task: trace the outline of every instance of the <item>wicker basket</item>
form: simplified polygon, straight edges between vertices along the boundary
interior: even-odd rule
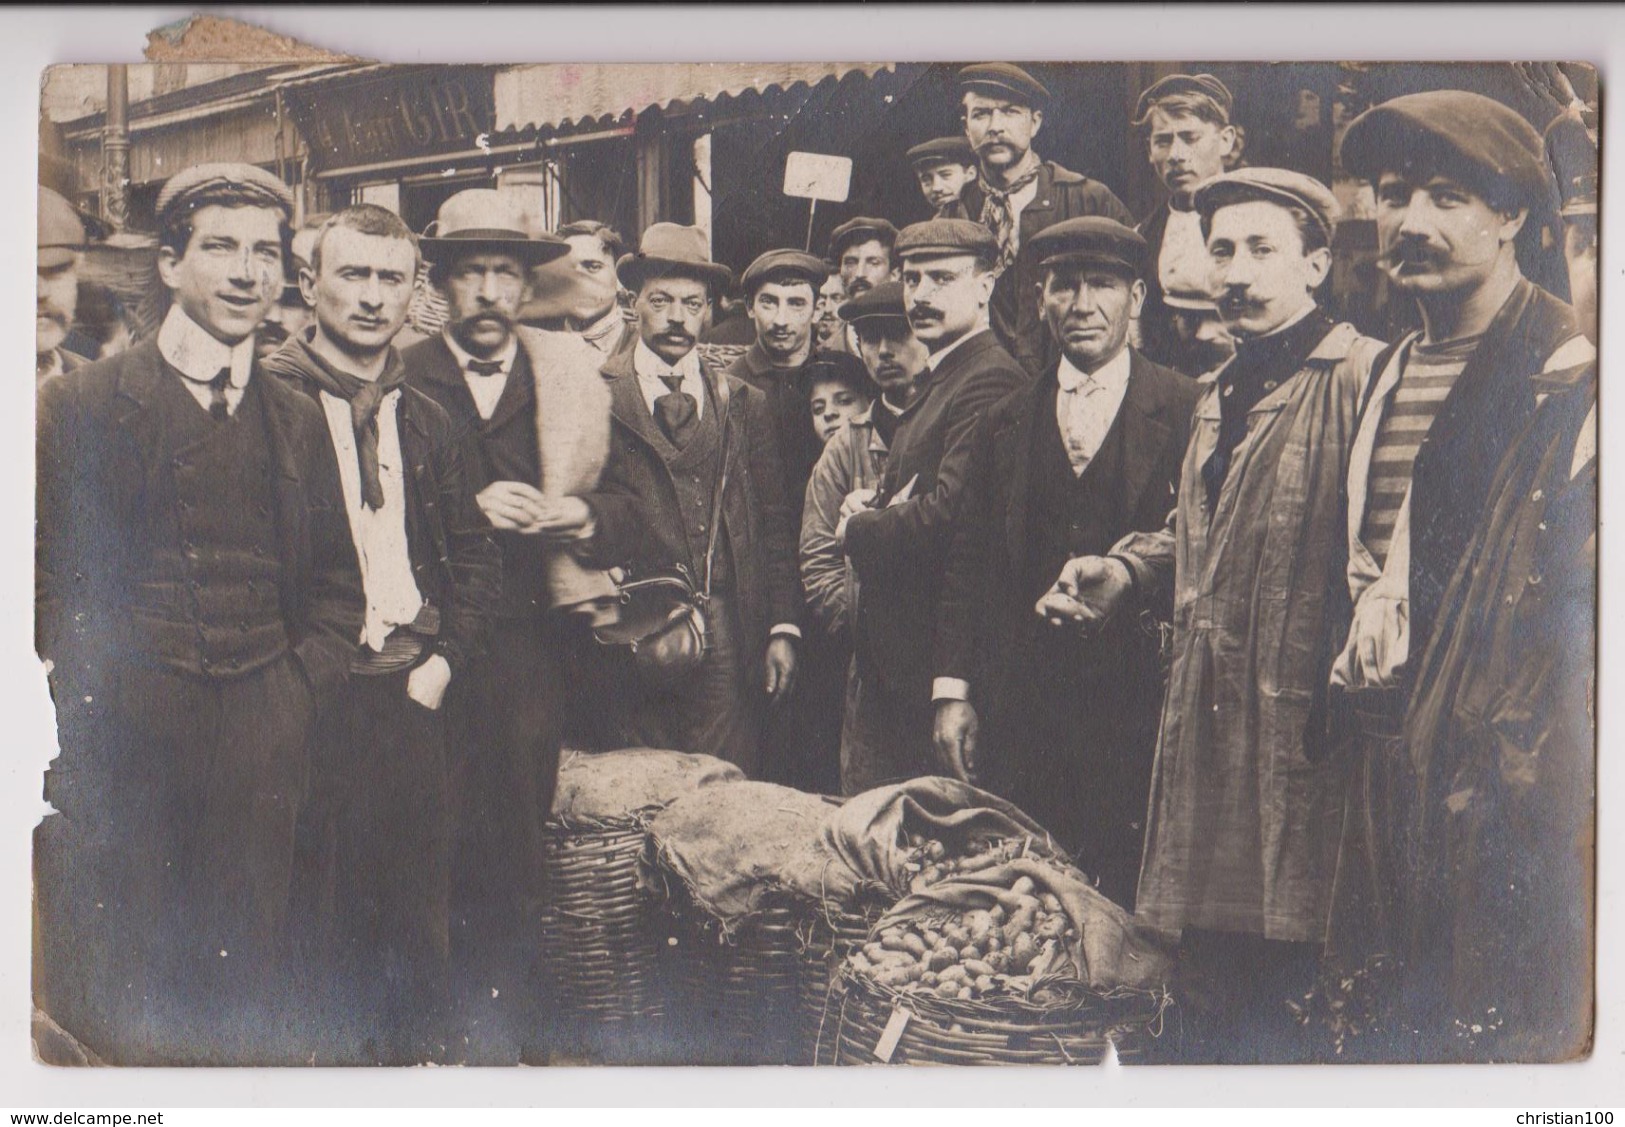
[[[803,955],[805,963],[801,985],[801,1003],[807,1058],[797,1063],[834,1064],[835,1031],[842,991],[841,969],[850,953],[864,944],[874,923],[884,912],[884,906],[877,904],[846,906],[827,903],[813,914]]]
[[[1161,1017],[1169,1002],[1167,994],[1130,989],[1103,994],[1077,988],[1065,1003],[1043,1008],[1018,998],[951,1000],[897,992],[843,966],[834,1060],[841,1064],[879,1064],[876,1051],[895,1009],[906,1009],[911,1014],[888,1059],[890,1063],[929,1064],[1021,1064],[1066,1065],[1099,1063],[1113,1044],[1120,1060],[1129,1061],[1143,1055],[1149,1040],[1161,1034]]]

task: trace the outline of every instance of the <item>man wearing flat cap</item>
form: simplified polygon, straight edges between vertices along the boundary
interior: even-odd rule
[[[1097,880],[1101,891],[1132,911],[1144,835],[1144,817],[1163,690],[1158,643],[1167,614],[1152,605],[1124,604],[1110,621],[1088,629],[1046,610],[1056,582],[1069,558],[1105,556],[1125,535],[1161,530],[1174,501],[1198,388],[1194,381],[1146,360],[1127,344],[1130,327],[1144,300],[1148,250],[1142,236],[1112,219],[1092,217],[1062,221],[1040,232],[1030,244],[1044,271],[1043,309],[1062,356],[1043,378],[997,405],[979,422],[960,520],[954,534],[935,638],[936,739],[975,767],[987,786],[1033,816]]]
[[[978,160],[969,142],[963,135],[931,139],[907,149],[906,156],[913,168],[923,196],[934,215],[941,215],[970,192],[979,192],[976,187]],[[980,197],[965,202],[965,211],[980,214]]]
[[[584,612],[613,592],[606,575],[581,567],[574,552],[588,531],[588,512],[580,496],[595,487],[608,452],[608,398],[597,370],[602,356],[575,334],[538,331],[516,323],[530,269],[566,255],[569,244],[549,236],[530,238],[517,200],[496,190],[470,189],[453,195],[441,206],[432,236],[419,240],[430,283],[446,302],[447,319],[440,333],[401,352],[408,383],[443,408],[467,446],[466,473],[502,556],[501,589],[481,656],[470,660],[448,687],[446,704],[455,810],[453,833],[454,960],[500,952],[507,975],[529,958],[527,922],[541,901],[540,826],[550,811],[568,700],[565,675],[573,653],[590,644]],[[501,995],[517,1000],[524,994],[516,982]],[[525,1020],[503,1003],[503,1020]]]
[[[41,186],[39,191],[36,329],[36,385],[88,363],[88,359],[64,347],[64,342],[73,329],[78,300],[78,270],[87,241],[85,223],[65,198],[51,189]]]
[[[1347,632],[1346,513],[1343,492],[1359,397],[1382,344],[1328,318],[1315,299],[1329,272],[1337,203],[1328,188],[1311,177],[1281,168],[1248,168],[1221,175],[1198,188],[1194,199],[1212,258],[1218,306],[1239,346],[1198,400],[1169,530],[1126,537],[1107,557],[1069,561],[1058,590],[1083,605],[1085,621],[1108,617],[1129,597],[1148,598],[1173,586],[1172,664],[1154,770],[1137,910],[1150,926],[1181,934],[1192,979],[1220,988],[1187,1012],[1185,1060],[1257,1059],[1259,1044],[1277,1044],[1290,1060],[1294,1027],[1286,1002],[1307,992],[1313,980],[1327,921],[1344,790],[1343,774],[1326,735],[1330,665]]]
[[[601,486],[589,496],[594,531],[585,548],[600,566],[624,568],[633,579],[674,572],[679,567],[710,597],[704,609],[710,642],[701,664],[676,685],[634,680],[620,702],[628,741],[724,758],[755,779],[763,774],[763,735],[768,705],[782,705],[794,686],[802,604],[790,503],[784,495],[777,429],[766,395],[752,385],[710,367],[694,348],[713,295],[732,281],[728,268],[711,261],[705,234],[698,228],[658,222],[645,231],[638,253],[623,256],[617,267],[622,285],[634,294],[639,340],[601,368],[613,399],[610,455]]]
[[[1232,120],[1233,98],[1226,85],[1210,74],[1175,74],[1162,78],[1144,91],[1136,107],[1134,126],[1146,140],[1148,160],[1169,195],[1137,228],[1147,239],[1151,265],[1147,278],[1147,297],[1139,322],[1140,344],[1148,357],[1194,377],[1212,370],[1229,354],[1217,355],[1200,330],[1217,316],[1209,288],[1211,265],[1191,197],[1198,186],[1234,166],[1240,158],[1241,138]]]
[[[53,770],[54,800],[76,831],[102,924],[72,942],[94,969],[76,976],[91,994],[87,1012],[64,1023],[103,1058],[130,1063],[291,1063],[305,1054],[276,1040],[293,861],[294,825],[306,792],[311,723],[347,678],[365,606],[322,412],[310,399],[257,370],[253,330],[281,290],[292,195],[280,180],[249,164],[210,164],[175,175],[158,195],[158,272],[172,303],[155,338],[47,383],[39,408],[38,650],[53,665],[53,691],[62,711],[63,753]]]
[[[1028,380],[991,331],[988,319],[999,250],[991,233],[983,225],[963,219],[936,219],[910,226],[898,235],[897,249],[902,261],[903,303],[916,338],[928,351],[921,388],[896,429],[879,491],[859,490],[847,496],[837,533],[853,563],[861,591],[857,612],[857,687],[850,743],[843,737],[843,788],[850,793],[923,774],[948,773],[968,779],[968,766],[959,760],[939,762],[932,744],[931,649],[949,547],[970,472],[972,431],[986,410]]]
[[[886,219],[859,216],[839,224],[831,233],[828,260],[834,265],[845,297],[854,298],[885,282],[897,280],[898,274],[894,246],[899,230]],[[843,322],[834,337],[825,346],[858,355],[857,342],[851,326]]]
[[[1100,214],[1132,227],[1134,218],[1106,185],[1040,158],[1033,146],[1050,100],[1050,92],[1030,74],[1011,63],[980,63],[963,68],[958,75],[964,132],[979,161],[980,211],[973,214],[963,201],[942,214],[981,222],[994,234],[998,247],[998,283],[993,296],[991,323],[1003,346],[1036,378],[1054,359],[1054,344],[1039,312],[1037,295],[1042,278],[1036,263],[1019,252],[1045,227],[1066,219]]]
[[[1491,98],[1463,91],[1443,90],[1400,97],[1369,110],[1351,124],[1341,144],[1343,166],[1374,185],[1380,263],[1395,288],[1416,298],[1424,327],[1393,345],[1376,367],[1351,455],[1348,479],[1348,591],[1354,607],[1350,635],[1334,669],[1356,752],[1330,940],[1337,965],[1354,968],[1378,958],[1401,975],[1411,1022],[1441,1033],[1453,1017],[1483,1024],[1476,1002],[1524,1011],[1527,997],[1498,974],[1492,986],[1472,960],[1452,963],[1436,900],[1443,856],[1415,854],[1417,830],[1443,816],[1417,786],[1461,787],[1457,770],[1507,770],[1512,750],[1503,743],[1499,765],[1455,759],[1461,745],[1405,739],[1419,665],[1437,631],[1457,631],[1458,645],[1505,646],[1520,632],[1507,624],[1472,643],[1446,615],[1447,590],[1491,504],[1498,468],[1530,438],[1543,399],[1583,404],[1595,352],[1572,308],[1528,280],[1520,263],[1556,212],[1557,190],[1541,136],[1522,116]],[[1543,584],[1586,571],[1539,559],[1509,564],[1527,579],[1504,599],[1533,613],[1540,602],[1576,598],[1574,585],[1561,593]],[[1479,859],[1451,854],[1464,887],[1493,867],[1481,849]],[[1548,489],[1595,503],[1561,474],[1531,490],[1538,503]],[[1589,595],[1573,604],[1571,645],[1589,634]],[[1477,722],[1499,732],[1509,722],[1501,701],[1486,701]],[[1466,819],[1494,816],[1483,800],[1468,798]],[[1430,682],[1429,707],[1437,710],[1448,693]],[[1507,660],[1504,649],[1480,651],[1481,661]],[[1548,551],[1557,537],[1527,539]],[[1535,713],[1541,723],[1560,722],[1558,716]],[[1504,783],[1519,792],[1528,778]]]

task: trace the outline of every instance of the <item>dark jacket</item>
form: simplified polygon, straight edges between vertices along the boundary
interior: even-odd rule
[[[129,658],[123,647],[132,589],[148,565],[141,552],[156,516],[146,511],[156,476],[168,471],[157,463],[164,425],[153,403],[164,379],[172,379],[153,340],[104,361],[95,362],[48,382],[41,391],[38,417],[37,638],[40,655],[56,664],[68,684],[102,700],[110,699],[119,662]],[[282,616],[293,653],[319,701],[345,681],[361,629],[364,607],[359,572],[323,415],[312,401],[257,370],[276,478],[274,507]]]
[[[1132,227],[1135,221],[1126,207],[1104,184],[1066,169],[1052,161],[1042,161],[1036,182],[1036,195],[1019,216],[1018,254],[1015,266],[997,280],[990,307],[991,323],[1002,345],[1035,378],[1057,359],[1053,340],[1041,316],[1036,295],[1043,278],[1037,259],[1029,253],[1032,238],[1054,223],[1085,216],[1105,216]],[[980,209],[973,215],[968,207],[982,196],[979,191],[944,210],[943,215],[980,221]]]
[[[797,567],[795,532],[786,500],[774,421],[763,393],[701,362],[703,377],[713,389],[717,380],[729,380],[728,444],[732,451],[723,501],[723,520],[743,649],[751,669],[765,651],[772,626],[801,623],[803,598]],[[596,532],[584,549],[594,565],[625,568],[637,574],[668,572],[679,562],[700,577],[702,561],[693,559],[672,471],[661,453],[662,437],[641,392],[633,366],[634,350],[626,350],[611,359],[602,369],[612,396],[610,454],[598,490],[583,497],[592,509]]]
[[[883,500],[897,495],[913,481],[908,501],[852,516],[846,528],[846,548],[861,586],[856,621],[859,671],[867,679],[894,692],[913,692],[928,700],[934,627],[954,522],[970,475],[973,431],[982,415],[995,404],[1031,381],[988,330],[961,341],[932,372],[900,423],[891,446],[881,488]]]
[[[396,404],[398,434],[407,471],[405,526],[414,579],[422,597],[439,611],[439,631],[432,646],[458,672],[483,653],[486,633],[501,593],[501,556],[492,537],[490,524],[474,500],[475,493],[466,464],[465,443],[459,438],[447,413],[422,392],[406,384]],[[263,370],[287,381],[290,385],[319,402],[320,385],[310,371],[315,362],[303,340],[295,339],[263,363]],[[328,453],[337,457],[329,433]]]
[[[1147,243],[1146,296],[1139,319],[1140,347],[1146,358],[1156,363],[1184,371],[1193,376],[1201,373],[1188,371],[1194,365],[1184,355],[1180,340],[1173,323],[1174,311],[1165,303],[1159,270],[1163,239],[1169,217],[1170,207],[1166,200],[1157,206],[1137,228]]]
[[[823,445],[814,429],[810,409],[809,389],[803,378],[805,365],[791,369],[778,368],[771,364],[759,342],[753,342],[748,350],[727,368],[727,374],[761,391],[766,397],[778,431],[778,446],[783,470],[785,496],[793,508],[793,523],[799,529],[802,503],[812,470],[822,452]]]

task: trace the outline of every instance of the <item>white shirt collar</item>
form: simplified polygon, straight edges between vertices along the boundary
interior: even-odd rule
[[[691,349],[674,366],[653,352],[640,337],[634,347],[633,362],[634,370],[642,379],[657,379],[665,375],[681,375],[686,382],[689,378],[699,379],[699,358],[697,348]]]
[[[442,336],[446,345],[458,363],[460,369],[467,373],[471,361],[477,359],[459,345],[448,330],[444,330]],[[510,374],[518,349],[517,335],[512,335],[504,349],[495,356],[490,358],[500,364],[503,375]]]
[[[988,328],[986,323],[979,324],[939,351],[929,354],[926,361],[928,370],[934,373],[945,358],[965,341]]]
[[[1092,373],[1086,373],[1076,367],[1063,355],[1060,360],[1058,378],[1062,392],[1071,392],[1091,386],[1102,389],[1110,389],[1127,383],[1130,371],[1130,350],[1126,346]]]
[[[198,383],[206,383],[214,379],[222,368],[229,368],[231,386],[238,389],[246,388],[252,369],[255,343],[252,334],[234,346],[223,343],[200,326],[177,303],[171,305],[157,336],[157,344],[163,359],[188,379]]]

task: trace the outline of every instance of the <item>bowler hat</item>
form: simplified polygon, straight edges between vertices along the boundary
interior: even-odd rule
[[[774,249],[761,254],[747,267],[741,278],[741,287],[747,297],[751,297],[759,286],[777,276],[786,275],[810,284],[815,293],[830,275],[829,265],[817,257],[794,249]]]
[[[294,198],[288,186],[276,176],[254,165],[242,162],[219,162],[195,165],[171,177],[160,191],[155,204],[155,212],[160,229],[165,226],[174,212],[201,196],[224,192],[234,192],[283,212],[285,217],[291,217],[294,210]]]
[[[973,255],[995,261],[999,254],[998,243],[991,231],[983,224],[966,219],[938,218],[910,225],[899,233],[894,250],[898,258]]]
[[[977,161],[973,148],[963,135],[932,139],[909,148],[905,154],[912,166],[919,167],[949,163],[963,165],[975,165]]]
[[[527,232],[520,202],[514,195],[490,189],[468,189],[453,195],[442,204],[431,228],[420,240],[420,248],[425,258],[439,266],[448,266],[460,255],[475,253],[500,253],[514,256],[527,268],[562,256],[570,252],[568,243],[547,233],[533,239]]]
[[[1198,95],[1210,98],[1220,108],[1227,124],[1233,112],[1233,95],[1223,82],[1211,74],[1175,74],[1166,76],[1154,83],[1141,94],[1137,104],[1133,120],[1137,123],[1143,122],[1157,100],[1177,95]]]
[[[39,190],[38,209],[38,265],[45,268],[67,266],[86,245],[86,227],[77,213],[65,198],[50,188],[41,186]]]
[[[1339,206],[1332,192],[1317,179],[1292,170],[1268,167],[1243,167],[1210,179],[1195,190],[1193,200],[1195,209],[1209,221],[1216,210],[1229,204],[1258,200],[1302,208],[1314,218],[1324,233],[1327,244],[1331,244],[1339,212]]]
[[[958,76],[958,84],[961,89],[985,90],[999,97],[1017,101],[1037,109],[1045,108],[1051,99],[1049,90],[1030,74],[1014,64],[999,62],[973,64],[961,69]]]
[[[830,257],[838,261],[843,250],[849,245],[876,240],[890,247],[895,243],[899,233],[897,227],[885,219],[861,216],[842,222],[830,234]]]
[[[1031,252],[1043,267],[1066,262],[1103,266],[1138,278],[1142,276],[1148,252],[1146,240],[1138,232],[1110,218],[1099,216],[1088,216],[1063,221],[1046,228],[1031,239]]]
[[[890,281],[873,287],[843,303],[837,311],[841,320],[852,323],[871,318],[885,318],[906,319],[907,313],[904,301],[904,291],[902,282]]]
[[[1473,187],[1484,189],[1502,185],[1512,190],[1519,205],[1534,208],[1546,205],[1555,211],[1557,192],[1540,134],[1522,115],[1493,98],[1463,90],[1434,90],[1394,98],[1366,110],[1350,124],[1341,141],[1339,153],[1343,168],[1363,180],[1374,181],[1383,171],[1400,171],[1414,164],[1448,170]]]
[[[700,228],[659,221],[645,229],[638,252],[621,256],[617,264],[617,276],[625,287],[634,292],[639,290],[644,280],[652,276],[678,276],[696,279],[715,289],[725,288],[732,283],[733,275],[729,268],[711,260],[705,233]]]

